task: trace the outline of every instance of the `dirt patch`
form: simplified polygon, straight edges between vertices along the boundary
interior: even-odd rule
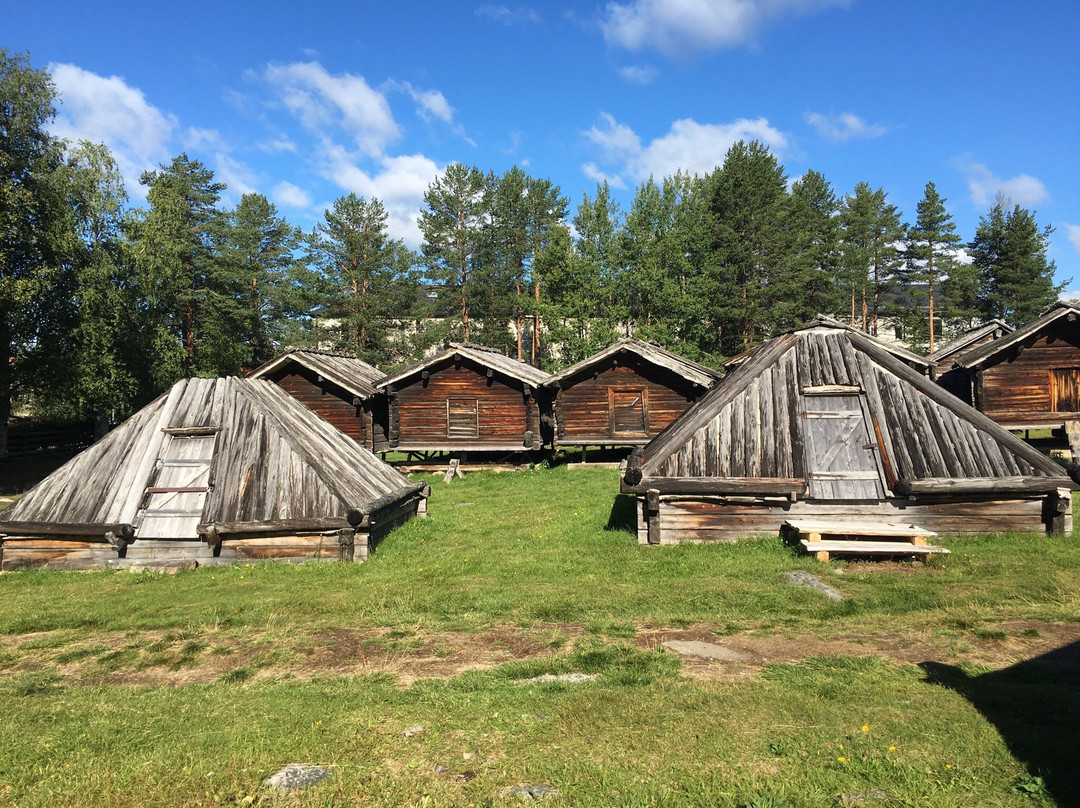
[[[554,624],[527,628],[500,625],[478,632],[427,632],[418,628],[361,630],[337,629],[299,637],[276,634],[229,636],[214,633],[118,632],[95,634],[74,639],[60,633],[0,637],[0,679],[29,672],[56,671],[70,684],[164,686],[217,682],[243,682],[286,677],[305,680],[317,675],[392,675],[402,686],[422,678],[452,678],[467,671],[488,669],[516,660],[539,658],[565,652],[586,633],[584,625]],[[721,636],[713,625],[682,629],[639,625],[633,644],[650,651],[673,639],[717,644],[741,654],[739,662],[718,662],[687,656],[681,657],[684,673],[698,680],[733,680],[757,674],[766,665],[824,656],[877,656],[907,664],[934,662],[951,665],[971,663],[995,669],[1038,657],[1053,665],[1080,668],[1080,624],[1016,621],[998,624],[994,632],[952,631],[938,635],[922,630],[828,637],[809,635],[762,635],[752,632]]]

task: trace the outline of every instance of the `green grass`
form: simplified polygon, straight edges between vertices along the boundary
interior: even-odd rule
[[[203,568],[177,574],[28,571],[0,576],[0,805],[211,805],[278,804],[261,792],[260,781],[288,761],[332,764],[336,777],[303,795],[303,805],[513,805],[498,789],[523,783],[547,783],[560,789],[545,805],[833,806],[844,793],[886,791],[889,805],[1048,805],[1064,771],[1040,737],[1067,751],[1080,745],[1080,690],[1074,677],[1051,681],[1027,667],[1004,679],[997,669],[1060,623],[1080,620],[1080,548],[1074,538],[1013,535],[945,539],[952,553],[925,566],[868,563],[818,564],[767,536],[733,545],[641,547],[632,532],[633,502],[618,496],[614,470],[555,468],[499,474],[473,473],[448,485],[432,477],[431,519],[413,521],[390,535],[366,563]],[[923,668],[879,656],[814,656],[714,680],[689,678],[678,657],[648,645],[649,631],[692,628],[722,643],[729,637],[866,640],[893,636],[931,644],[949,657],[945,666]],[[490,635],[541,650],[493,668],[400,684],[393,663],[405,659],[454,660],[457,639]],[[808,568],[849,597],[840,603],[783,582],[781,573]],[[351,643],[358,649],[347,673],[308,663]],[[543,673],[595,673],[585,684],[525,682]],[[401,730],[417,723],[425,731],[405,739]],[[1039,710],[1048,693],[1055,709]]]

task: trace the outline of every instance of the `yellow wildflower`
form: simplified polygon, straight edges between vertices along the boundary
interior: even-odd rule
[[[867,725],[863,725],[862,728],[862,730],[864,733],[869,732],[869,726]]]

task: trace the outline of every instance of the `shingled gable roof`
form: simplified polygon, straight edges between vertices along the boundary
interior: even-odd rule
[[[1073,322],[1080,318],[1080,308],[1070,304],[1060,302],[1055,304],[1034,321],[1006,336],[973,349],[956,360],[957,365],[964,368],[979,369],[998,360],[1005,352],[1022,347],[1038,339],[1045,329],[1061,321]]]
[[[903,482],[926,479],[981,479],[989,486],[1021,478],[1045,478],[1044,488],[1074,488],[1063,468],[905,364],[875,341],[856,330],[815,321],[806,327],[780,336],[759,347],[739,366],[642,451],[640,466],[643,489],[650,478],[684,479],[690,477],[793,480],[804,477],[802,454],[792,448],[800,443],[799,400],[807,387],[823,391],[863,390],[871,416],[881,431],[892,479]]]
[[[506,356],[493,349],[467,343],[450,343],[449,347],[435,355],[383,378],[375,387],[382,389],[398,383],[419,374],[423,371],[455,356],[466,358],[483,367],[489,368],[526,385],[538,387],[550,379],[550,374],[532,366]]]
[[[375,383],[386,376],[383,372],[350,354],[302,349],[290,349],[251,372],[248,378],[266,378],[278,370],[290,364],[295,363],[316,373],[363,400],[375,394]]]
[[[955,339],[940,347],[927,357],[938,365],[948,359],[955,357],[982,340],[999,332],[1003,336],[1013,332],[1014,328],[1002,320],[996,318],[977,326],[969,329]]]
[[[630,339],[623,339],[597,353],[566,368],[553,375],[544,385],[555,386],[601,363],[620,352],[630,352],[655,365],[666,369],[704,388],[710,388],[723,373],[677,355],[654,343]]]
[[[215,434],[216,440],[201,523],[231,528],[244,524],[249,531],[259,524],[289,519],[297,529],[324,529],[347,526],[350,511],[366,514],[411,495],[422,488],[315,415],[270,381],[230,378],[181,380],[164,394],[35,486],[0,516],[0,532],[33,534],[39,525],[57,527],[76,525],[83,529],[134,524],[137,538],[139,510],[170,435]]]

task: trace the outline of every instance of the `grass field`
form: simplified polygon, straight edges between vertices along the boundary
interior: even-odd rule
[[[617,495],[616,471],[562,467],[501,474],[475,473],[448,485],[432,477],[431,518],[395,530],[366,564],[261,565],[198,569],[174,575],[32,571],[0,575],[0,805],[292,805],[262,788],[262,780],[289,761],[328,765],[336,776],[298,796],[301,805],[514,805],[522,800],[498,792],[524,783],[552,786],[544,805],[834,806],[840,804],[944,806],[1079,805],[1080,691],[1080,549],[1075,538],[1006,535],[944,540],[952,553],[929,563],[816,563],[769,536],[721,546],[640,547],[631,531],[633,501]],[[715,642],[738,654],[737,662],[712,662],[671,653],[661,643],[676,639]],[[810,569],[848,597],[841,603],[783,581],[784,570]],[[581,684],[530,681],[539,675],[576,672],[596,676]]]

